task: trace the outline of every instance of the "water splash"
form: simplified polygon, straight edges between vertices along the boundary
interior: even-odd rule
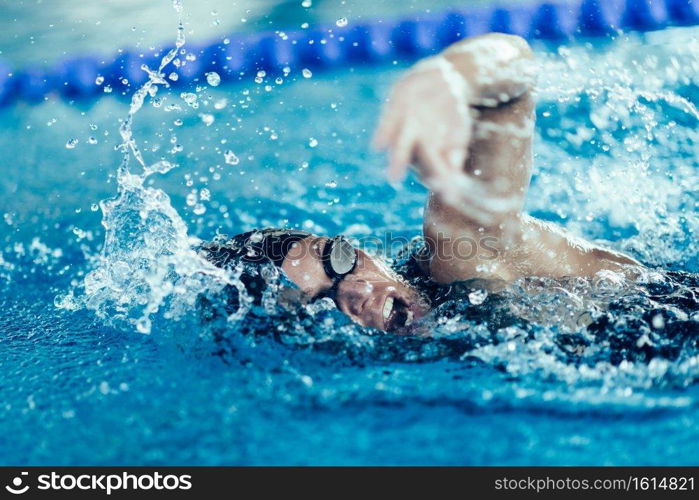
[[[653,36],[668,38],[666,33],[639,39],[631,34],[627,40],[608,47],[600,54],[579,46],[561,48],[556,55],[539,57],[543,66],[539,74],[539,110],[537,124],[540,135],[537,163],[538,177],[528,201],[528,209],[565,222],[568,227],[579,234],[616,241],[622,235],[621,249],[631,253],[646,264],[697,271],[699,248],[693,236],[699,228],[699,217],[696,206],[697,178],[695,174],[699,116],[692,95],[696,95],[696,75],[699,70],[696,40],[684,45],[653,42]],[[560,176],[574,180],[567,183],[555,182]]]
[[[105,232],[105,241],[93,269],[85,276],[82,294],[76,298],[72,292],[56,300],[56,306],[68,309],[85,307],[111,322],[125,321],[142,333],[151,333],[153,316],[159,313],[166,319],[177,319],[194,308],[198,296],[204,291],[215,292],[232,285],[245,298],[245,289],[238,279],[239,270],[227,271],[214,266],[197,254],[195,247],[200,243],[198,239],[190,236],[185,223],[172,205],[169,197],[163,190],[144,185],[151,175],[166,173],[178,165],[165,160],[147,163],[132,132],[134,118],[142,108],[146,98],[155,98],[160,86],[169,87],[163,71],[179,54],[185,43],[181,0],[174,0],[173,4],[178,16],[176,45],[163,56],[157,69],[142,66],[149,79],[133,94],[127,116],[120,125],[122,161],[117,172],[117,197],[100,202]],[[247,300],[241,300],[239,309],[230,315],[231,320],[239,318],[247,305]],[[132,157],[142,169],[142,173],[132,173],[129,165]]]

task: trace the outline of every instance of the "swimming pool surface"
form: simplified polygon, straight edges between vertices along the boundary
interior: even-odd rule
[[[99,202],[117,195],[118,120],[126,116],[129,103],[111,94],[94,103],[50,101],[38,106],[17,105],[0,111],[2,174],[0,178],[0,304],[0,464],[9,464],[656,464],[697,464],[699,455],[699,345],[699,315],[690,300],[682,308],[685,342],[666,356],[636,357],[637,339],[622,353],[613,332],[630,330],[648,311],[641,306],[609,328],[611,340],[583,357],[568,356],[560,339],[577,333],[561,318],[572,308],[590,307],[592,292],[581,282],[577,294],[558,290],[509,298],[538,317],[526,331],[514,328],[496,333],[460,314],[433,319],[434,340],[398,339],[351,325],[336,310],[319,308],[272,336],[278,325],[248,316],[229,324],[224,344],[211,341],[211,330],[190,302],[207,287],[186,264],[161,257],[190,245],[183,231],[201,238],[270,225],[292,225],[329,235],[419,235],[425,190],[412,179],[400,188],[390,187],[383,178],[383,159],[367,149],[382,97],[403,68],[401,64],[302,76],[300,67],[276,82],[277,75],[251,75],[241,84],[189,89],[197,98],[161,90],[159,108],[148,102],[135,119],[134,134],[149,161],[163,157],[180,165],[164,174],[153,174],[133,194],[107,205],[106,230]],[[566,46],[551,54],[543,47],[535,47],[543,65],[539,85],[535,171],[527,209],[533,214],[630,253],[653,268],[699,272],[699,173],[698,166],[699,29],[673,29],[603,44]],[[642,289],[618,289],[610,282],[595,300],[642,296]],[[670,293],[699,291],[687,281]],[[99,259],[106,231],[113,236]],[[156,274],[154,262],[168,264]]]

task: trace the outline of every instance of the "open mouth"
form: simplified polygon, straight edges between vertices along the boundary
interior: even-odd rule
[[[414,315],[406,303],[399,299],[390,296],[384,301],[383,312],[384,328],[388,331],[397,331],[411,325],[414,320]]]

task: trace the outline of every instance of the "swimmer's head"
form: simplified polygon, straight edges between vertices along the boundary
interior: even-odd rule
[[[391,332],[404,332],[416,320],[425,315],[428,309],[427,303],[415,289],[403,281],[382,262],[355,248],[343,237],[330,238],[300,231],[268,229],[241,234],[224,243],[205,245],[207,258],[221,267],[234,258],[263,265],[271,263],[283,270],[287,277],[312,299],[330,297],[339,309],[360,325],[372,327]]]

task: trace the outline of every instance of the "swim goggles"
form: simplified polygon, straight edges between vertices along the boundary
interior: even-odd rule
[[[282,267],[283,263],[294,244],[308,237],[311,233],[304,231],[270,228],[239,234],[220,248],[229,253],[229,257],[237,256],[251,262],[258,262],[271,261],[276,267]],[[344,236],[340,235],[327,240],[322,251],[321,258],[325,274],[336,284],[355,269],[358,258],[357,251]]]
[[[325,245],[322,254],[322,262],[326,275],[336,283],[340,281],[354,270],[358,260],[357,251],[349,242],[345,237],[340,235],[328,240]]]

